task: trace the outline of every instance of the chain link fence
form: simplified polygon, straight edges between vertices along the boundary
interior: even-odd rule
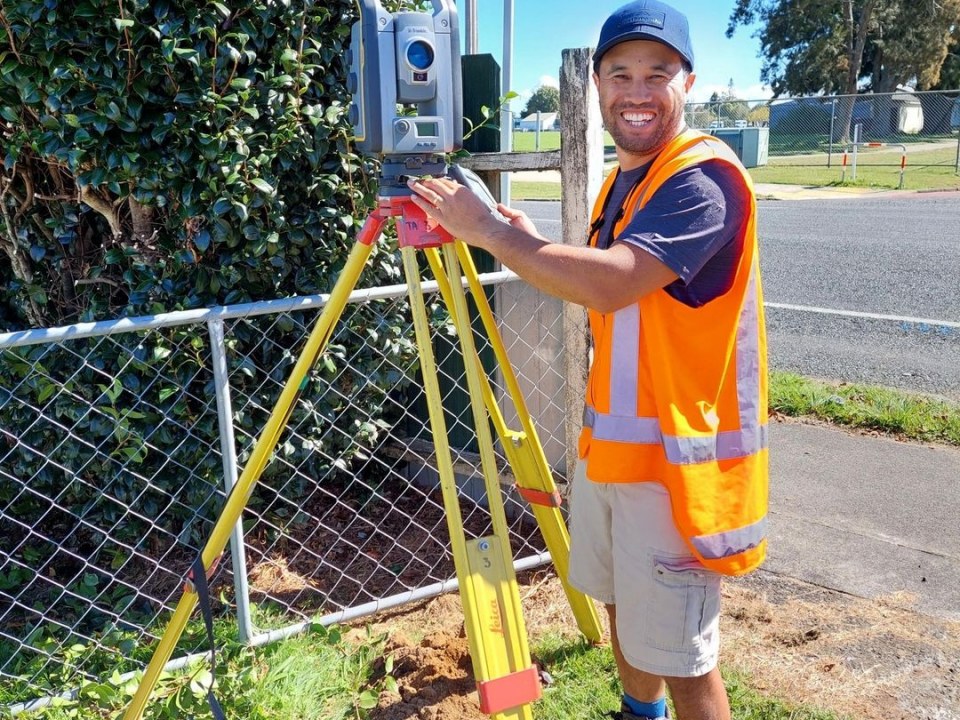
[[[0,335],[0,405],[4,419],[0,434],[0,706],[18,713],[99,678],[144,668],[182,591],[184,576],[205,542],[317,316],[324,298],[315,297]],[[437,482],[405,286],[354,292],[329,346],[309,378],[273,458],[253,494],[212,584],[219,612],[235,613],[241,639],[256,644],[279,639],[310,621],[341,622],[455,587],[444,509]],[[508,272],[481,275],[500,314],[501,332],[553,467],[564,474],[563,346],[559,303],[535,293]],[[432,283],[424,286],[432,324],[466,531],[470,537],[487,534],[489,525],[461,361],[450,322]],[[519,568],[548,562],[535,521],[505,483],[512,546]],[[184,633],[174,656],[182,663],[205,648],[200,625]],[[500,396],[504,394],[488,341],[479,333],[477,346]]]
[[[924,152],[924,161],[960,168],[960,90],[920,92],[900,90],[893,93],[786,98],[767,100],[720,99],[703,103],[689,103],[684,107],[688,126],[717,134],[728,140],[735,132],[755,128],[761,130],[768,144],[763,164],[777,165],[781,163],[819,167],[839,164],[842,153],[851,151],[856,142],[862,147],[877,146],[896,146],[883,162],[898,166],[901,160],[900,147],[908,154]]]

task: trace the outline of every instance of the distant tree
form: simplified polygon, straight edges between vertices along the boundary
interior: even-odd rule
[[[951,41],[946,58],[941,68],[939,80],[929,89],[942,90],[955,90],[960,89],[960,21],[954,27],[951,37]]]
[[[557,88],[549,86],[541,86],[530,97],[523,112],[524,116],[538,112],[558,112],[560,107],[560,94]]]
[[[900,85],[911,83],[921,90],[929,89],[937,84],[960,24],[960,0],[945,0],[935,3],[902,0],[882,9],[878,8],[877,19],[883,31],[869,36],[864,56],[863,75],[869,75],[869,89],[877,93],[891,93]]]
[[[785,93],[797,95],[840,93],[853,97],[859,91],[863,80],[868,80],[872,90],[890,89],[915,78],[921,87],[928,87],[937,82],[960,17],[960,0],[942,0],[932,3],[909,0],[826,0],[816,3],[781,0],[737,0],[726,33],[730,38],[739,25],[747,26],[759,22],[762,59],[761,79],[771,86],[775,97]],[[852,97],[840,103],[840,130],[844,138],[849,136],[853,105]]]

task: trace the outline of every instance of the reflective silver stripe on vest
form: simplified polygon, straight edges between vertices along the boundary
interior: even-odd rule
[[[593,408],[586,406],[583,412],[583,425],[592,429],[592,436],[601,440],[638,444],[662,444],[663,438],[657,417],[618,416],[611,414],[605,414],[597,413]]]
[[[736,358],[738,398],[740,418],[740,427],[745,430],[756,427],[760,417],[758,402],[760,398],[760,386],[759,309],[759,296],[757,282],[758,267],[755,261],[750,272],[743,306],[740,315],[737,334],[737,351]]]
[[[641,320],[638,303],[613,313],[610,397],[610,413],[600,413],[588,406],[584,408],[583,425],[592,429],[592,438],[605,441],[638,444],[662,444],[668,461],[674,464],[693,464],[746,457],[768,447],[768,427],[759,414],[760,386],[759,304],[756,263],[751,270],[737,331],[736,356],[739,430],[719,432],[708,436],[678,436],[662,434],[657,417],[637,417],[637,385],[639,381]]]
[[[741,553],[759,546],[766,536],[767,522],[767,516],[748,526],[711,535],[693,537],[691,541],[698,552],[704,559],[720,559]]]
[[[734,431],[724,431],[711,436],[685,437],[662,434],[658,419],[654,417],[628,417],[597,413],[592,407],[584,407],[583,425],[591,429],[592,437],[600,440],[633,444],[662,444],[668,461],[674,464],[693,464],[748,456],[768,447],[768,428],[765,424]]]
[[[640,352],[640,315],[639,304],[633,303],[613,313],[612,321],[614,325],[612,335],[611,366],[617,379],[617,388],[611,388],[610,413],[615,416],[632,416],[636,418],[639,376],[638,371],[619,373],[619,368],[638,368]]]

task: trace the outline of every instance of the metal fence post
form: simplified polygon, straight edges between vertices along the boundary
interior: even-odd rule
[[[828,144],[828,157],[827,165],[828,169],[831,168],[832,158],[832,153],[834,140],[836,109],[836,99],[834,98],[831,103],[831,113]]]
[[[861,139],[862,124],[858,123],[854,126],[854,131],[852,155],[852,180],[856,182],[857,176],[857,169],[858,149]]]
[[[208,322],[218,415],[221,454],[224,473],[224,489],[228,496],[238,478],[238,472],[232,410],[223,323],[222,318],[212,318]],[[248,643],[253,636],[242,519],[237,522],[230,539],[231,555],[237,612],[238,638],[241,643]]]

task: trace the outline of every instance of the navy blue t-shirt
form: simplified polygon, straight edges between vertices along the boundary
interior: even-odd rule
[[[742,248],[737,241],[748,215],[750,199],[738,170],[721,161],[707,161],[675,174],[661,185],[643,208],[637,212],[615,240],[633,244],[644,249],[674,271],[679,278],[664,288],[672,297],[692,307],[699,307],[723,294],[731,287]],[[606,248],[612,243],[610,236],[624,198],[646,174],[649,164],[629,171],[620,172],[614,183],[599,232],[598,247]]]

